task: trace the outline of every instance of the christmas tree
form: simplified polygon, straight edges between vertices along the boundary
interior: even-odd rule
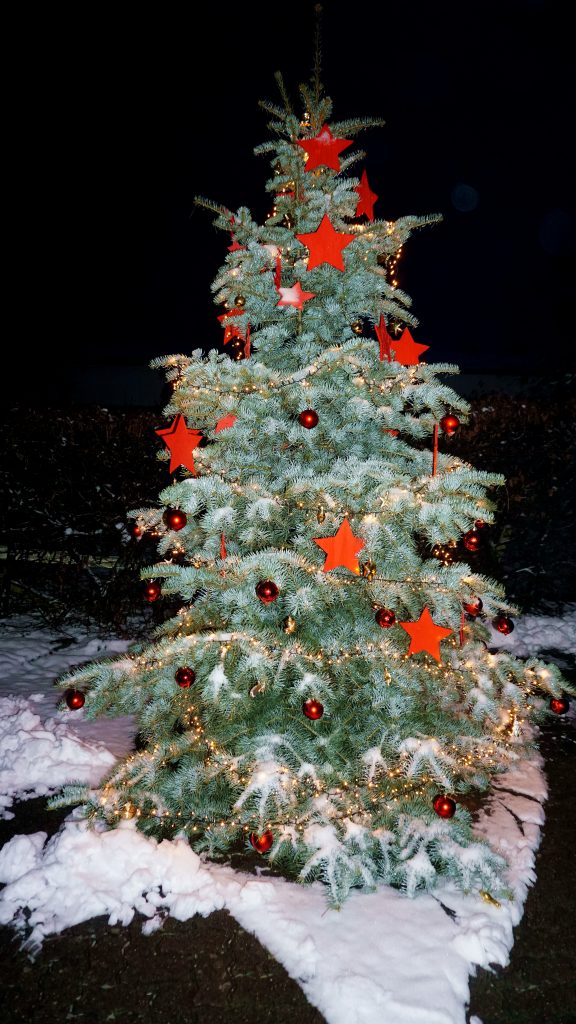
[[[467,403],[443,381],[458,367],[420,361],[428,347],[413,338],[417,322],[394,274],[399,252],[412,232],[440,218],[407,216],[392,222],[375,217],[376,196],[353,140],[372,120],[334,121],[317,77],[302,90],[303,114],[295,113],[279,76],[283,106],[262,104],[272,117],[272,139],[255,150],[271,159],[271,213],[260,225],[245,207],[234,212],[200,198],[226,234],[227,254],[213,286],[223,332],[223,350],[157,359],[173,386],[164,427],[157,430],[172,478],[155,508],[133,510],[137,533],[159,534],[159,561],[144,571],[146,601],[178,600],[180,610],[126,657],[85,666],[59,681],[71,711],[85,705],[89,715],[133,713],[138,721],[138,748],[113,769],[97,791],[69,785],[53,804],[82,802],[87,816],[113,825],[128,817],[152,837],[186,836],[194,849],[219,859],[239,849],[255,850],[291,878],[324,881],[336,906],[355,888],[390,883],[412,896],[447,876],[464,890],[506,896],[505,861],[472,831],[470,799],[532,748],[531,720],[568,707],[557,668],[488,649],[490,620],[503,635],[513,630],[513,612],[500,585],[474,568],[495,510],[489,491],[504,480],[451,456],[448,439],[466,419]]]

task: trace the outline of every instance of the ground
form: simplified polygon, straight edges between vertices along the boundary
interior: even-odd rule
[[[0,928],[0,1008],[3,1024],[53,1024],[56,1020],[95,1024],[118,1020],[126,1024],[153,1020],[155,1024],[322,1024],[323,1018],[307,1001],[297,984],[254,937],[243,930],[229,914],[223,911],[181,923],[168,917],[162,930],[146,937],[137,918],[129,927],[110,927],[105,918],[98,918],[47,939],[39,956],[33,961],[21,950],[12,930]],[[576,910],[573,885],[568,882],[573,874],[573,816],[564,812],[573,787],[576,749],[576,722],[573,718],[552,723],[541,732],[540,747],[544,755],[550,791],[542,842],[537,858],[537,883],[529,892],[523,919],[518,927],[509,967],[490,973],[482,970],[471,984],[471,1011],[485,1024],[575,1024],[576,1004],[573,994],[573,951],[576,946]],[[0,822],[0,844],[19,832],[56,831],[66,812],[47,812],[44,798],[18,804],[14,820]]]

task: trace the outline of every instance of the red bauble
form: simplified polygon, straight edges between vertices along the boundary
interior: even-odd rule
[[[150,581],[145,584],[143,592],[143,597],[148,603],[152,603],[158,599],[161,593],[161,585],[155,581]]]
[[[129,530],[130,534],[133,539],[139,539],[142,535],[143,531],[141,526],[137,523],[130,524]]]
[[[492,620],[492,624],[495,629],[504,635],[510,634],[514,629],[514,623],[510,618],[503,614],[499,614]]]
[[[312,720],[318,720],[323,716],[324,708],[321,702],[315,699],[308,699],[303,704],[302,709],[305,716]]]
[[[552,697],[550,700],[550,708],[554,713],[559,715],[564,714],[568,711],[569,707],[569,701],[565,698],[560,698]]]
[[[258,853],[262,854],[269,851],[274,841],[274,836],[271,830],[268,830],[260,835],[254,833],[250,833],[249,840],[252,846]]]
[[[163,521],[167,528],[174,531],[179,531],[187,524],[187,517],[185,513],[178,509],[168,508],[163,515]]]
[[[175,680],[181,688],[188,688],[194,683],[196,676],[194,670],[186,666],[178,668],[175,674]]]
[[[476,529],[473,529],[468,531],[464,534],[462,539],[464,547],[470,552],[474,552],[478,551],[481,545],[481,539],[479,534]]]
[[[446,414],[440,421],[440,426],[444,434],[449,437],[454,435],[460,424],[458,417],[453,414]]]
[[[319,423],[319,417],[316,411],[311,409],[307,409],[299,413],[298,420],[301,425],[308,429],[314,428]]]
[[[85,696],[83,692],[75,689],[68,689],[65,694],[65,700],[69,709],[73,710],[77,710],[83,707],[85,703]]]
[[[279,588],[275,582],[271,580],[263,580],[258,583],[255,589],[258,597],[261,602],[265,604],[271,603],[275,601],[279,594]]]
[[[456,809],[456,803],[452,798],[439,794],[433,799],[433,807],[436,814],[443,819],[448,819],[454,816]]]
[[[483,608],[483,604],[482,600],[478,598],[475,603],[471,603],[463,602],[463,606],[464,610],[470,617],[475,618],[480,614]]]
[[[375,620],[380,627],[385,628],[389,628],[395,625],[396,620],[395,617],[395,613],[391,610],[385,608],[381,608],[376,611]]]
[[[479,519],[475,521],[475,528],[478,530],[482,530],[486,528],[487,528],[488,524],[483,520]]]

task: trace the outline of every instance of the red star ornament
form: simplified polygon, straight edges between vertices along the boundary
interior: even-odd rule
[[[301,285],[298,280],[295,285],[291,287],[276,287],[281,297],[277,305],[281,307],[286,306],[293,306],[299,309],[303,309],[303,303],[316,296],[316,293],[302,291]]]
[[[237,419],[237,416],[233,414],[227,414],[218,421],[215,428],[215,434],[225,429],[227,429],[233,426]]]
[[[392,341],[394,357],[394,360],[406,366],[419,364],[419,355],[430,347],[415,342],[408,328],[405,328],[398,341]]]
[[[424,651],[432,655],[440,663],[440,641],[454,632],[450,629],[440,626],[433,622],[429,609],[425,606],[418,621],[412,622],[402,622],[398,623],[411,637],[410,645],[408,649],[409,655]]]
[[[375,325],[375,331],[379,341],[380,351],[380,359],[381,361],[386,357],[389,363],[391,360],[391,345],[393,341],[392,337],[389,335],[383,315],[381,313],[379,325]]]
[[[296,235],[297,240],[309,249],[309,255],[307,269],[309,271],[322,264],[326,263],[342,271],[345,269],[341,251],[355,239],[355,235],[336,231],[333,226],[327,214],[325,214],[319,226],[315,232]]]
[[[339,566],[343,566],[355,573],[359,574],[359,566],[356,556],[365,545],[365,541],[353,535],[349,520],[345,517],[334,537],[314,538],[314,542],[325,551],[327,556],[322,570],[326,572]]]
[[[366,170],[363,170],[360,183],[354,190],[358,193],[359,198],[356,210],[355,216],[359,217],[364,213],[370,221],[374,221],[374,205],[379,196],[371,190],[368,182]]]
[[[324,166],[339,171],[340,167],[339,154],[346,148],[351,145],[353,140],[334,138],[328,125],[324,124],[319,133],[315,138],[300,140],[296,142],[309,156],[304,169],[308,172],[320,166]]]
[[[201,431],[188,428],[183,415],[177,413],[170,428],[156,430],[157,435],[162,437],[171,454],[170,472],[174,472],[181,465],[186,467],[193,475],[197,475],[193,457],[193,451],[199,444],[203,436]]]

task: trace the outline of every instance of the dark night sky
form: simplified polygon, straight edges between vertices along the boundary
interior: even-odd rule
[[[259,98],[278,99],[272,72],[281,69],[292,92],[310,75],[313,47],[313,4],[295,2],[278,4],[247,3],[235,13],[214,4],[198,23],[172,9],[85,7],[55,15],[55,7],[12,39],[19,64],[14,148],[18,228],[14,251],[19,304],[14,349],[17,362],[30,344],[43,348],[45,365],[30,381],[38,399],[74,398],[69,366],[145,366],[152,356],[216,345],[221,337],[209,286],[223,259],[227,239],[212,227],[210,215],[192,208],[195,194],[205,194],[234,208],[243,203],[262,220],[269,206],[263,185],[269,173],[266,159],[252,155],[253,146],[269,137]],[[408,244],[399,277],[421,322],[416,339],[431,344],[431,359],[457,361],[464,371],[495,369],[515,373],[573,369],[574,165],[570,152],[573,129],[572,56],[566,4],[543,0],[423,4],[397,3],[323,4],[324,83],[337,119],[360,114],[383,116],[387,126],[362,135],[370,181],[380,198],[376,213],[389,219],[408,213],[442,212],[444,224],[418,233]]]

